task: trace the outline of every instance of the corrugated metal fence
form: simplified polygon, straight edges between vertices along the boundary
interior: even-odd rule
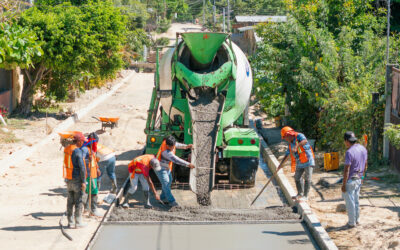
[[[396,68],[392,67],[392,101],[391,103],[392,105],[390,121],[393,124],[400,124],[400,70]],[[391,144],[390,147],[389,158],[393,167],[397,168],[398,171],[400,171],[400,150],[395,149]]]

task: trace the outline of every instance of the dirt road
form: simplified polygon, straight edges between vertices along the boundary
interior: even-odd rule
[[[77,230],[73,229],[67,229],[74,241],[67,240],[60,232],[58,221],[66,209],[66,186],[62,177],[62,165],[63,155],[58,141],[54,140],[53,142],[42,147],[31,157],[10,169],[0,178],[0,186],[1,190],[0,199],[1,206],[0,211],[0,240],[2,249],[83,249],[94,232],[99,222],[94,218],[84,219],[90,223],[86,228]],[[92,132],[100,129],[101,125],[90,116],[120,116],[119,127],[100,134],[100,142],[116,150],[117,160],[117,175],[121,176],[127,170],[126,166],[133,157],[140,153],[144,145],[145,139],[144,130],[146,115],[153,85],[153,74],[136,73],[112,96],[70,129],[85,132]],[[106,176],[102,190],[109,189],[109,181]],[[100,210],[103,214],[108,205],[102,205]],[[106,195],[103,190],[100,199]],[[118,184],[121,185],[121,177]]]
[[[313,183],[308,203],[328,233],[339,249],[400,249],[400,198],[396,184],[386,184],[382,182],[374,181],[370,179],[375,173],[369,171],[367,181],[364,181],[360,194],[360,225],[352,229],[347,229],[343,226],[348,222],[347,214],[345,210],[344,201],[341,195],[341,183],[329,186],[321,185],[321,179],[326,180],[338,180],[342,175],[342,171],[324,172],[323,167],[323,157],[321,152],[316,152],[317,158],[317,165],[314,169],[312,180]],[[270,147],[279,161],[282,159],[287,148],[287,143],[281,142],[280,135],[280,129],[275,127],[269,122],[265,122],[263,132],[268,141]],[[289,160],[283,170],[291,185],[295,188],[294,177],[294,173],[290,173],[290,162]]]

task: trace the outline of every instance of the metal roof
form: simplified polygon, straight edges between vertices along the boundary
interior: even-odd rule
[[[287,17],[285,16],[237,16],[236,15],[235,20],[237,23],[250,22],[254,23],[267,22],[285,22],[287,21]]]

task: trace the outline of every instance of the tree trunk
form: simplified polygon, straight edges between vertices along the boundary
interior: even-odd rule
[[[15,112],[24,116],[28,116],[30,114],[33,101],[34,89],[38,82],[42,79],[44,75],[48,73],[49,72],[48,70],[45,74],[46,69],[43,64],[39,65],[35,68],[31,66],[27,69],[23,69],[24,77],[24,81],[22,93],[21,97],[21,101],[17,108]]]

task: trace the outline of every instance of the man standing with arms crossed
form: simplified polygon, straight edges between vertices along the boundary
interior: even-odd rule
[[[348,222],[346,226],[349,228],[353,228],[359,224],[359,217],[360,213],[359,204],[359,195],[363,177],[367,168],[367,151],[365,147],[357,143],[357,139],[353,131],[347,131],[344,135],[344,142],[346,146],[347,150],[345,156],[345,165],[343,177],[342,191],[342,195],[345,200],[348,217]]]

